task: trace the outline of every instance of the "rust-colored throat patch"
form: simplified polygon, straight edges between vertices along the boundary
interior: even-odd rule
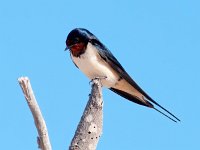
[[[77,43],[71,46],[70,45],[70,50],[73,56],[77,57],[84,53],[86,48],[86,47],[85,43],[81,42],[82,43]]]

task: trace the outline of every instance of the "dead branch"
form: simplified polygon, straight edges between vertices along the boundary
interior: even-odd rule
[[[32,113],[34,120],[38,133],[39,136],[37,138],[38,146],[43,150],[51,150],[51,146],[46,125],[39,107],[36,100],[31,86],[30,81],[28,78],[29,77],[21,77],[17,79],[21,87],[28,105]]]
[[[89,100],[82,116],[76,131],[71,143],[69,150],[95,150],[100,137],[102,133],[103,119],[103,108],[102,91],[100,79],[95,79],[93,81],[91,93],[89,99]]]
[[[87,104],[76,131],[71,143],[70,147],[69,145],[69,150],[95,150],[102,132],[103,122],[103,108],[102,89],[100,79],[97,79],[93,80],[92,88],[88,103]],[[20,77],[18,80],[23,92],[28,105],[32,113],[34,120],[38,133],[38,143],[39,147],[43,150],[51,150],[51,146],[46,125],[39,107],[36,100],[29,80],[28,77]]]

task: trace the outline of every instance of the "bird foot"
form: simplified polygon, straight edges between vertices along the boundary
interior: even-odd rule
[[[89,84],[96,82],[94,81],[96,80],[100,81],[101,86],[103,86],[101,81],[102,79],[106,79],[108,77],[104,76],[99,76],[101,77],[96,77],[91,80],[90,80]]]

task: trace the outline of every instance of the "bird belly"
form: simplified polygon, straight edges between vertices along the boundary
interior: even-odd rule
[[[102,59],[98,53],[97,49],[93,47],[89,42],[88,45],[84,54],[80,55],[80,57],[75,57],[71,55],[73,61],[82,72],[91,80],[95,78],[101,78],[101,81],[102,85],[108,88],[115,86],[119,78],[116,72]]]

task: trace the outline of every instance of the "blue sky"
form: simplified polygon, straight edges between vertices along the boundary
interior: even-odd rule
[[[123,150],[121,149],[157,150],[180,149],[184,150],[200,148],[199,142],[200,136],[200,122],[198,118],[200,112],[199,89],[200,79],[199,60],[200,52],[200,2],[196,0],[172,0],[164,1],[154,0],[150,1],[146,0],[137,1],[127,0],[117,2],[113,0],[96,2],[91,0],[81,1],[66,1],[37,0],[33,1],[17,0],[0,1],[0,66],[1,70],[0,87],[0,116],[1,120],[0,127],[0,149],[6,149],[33,150],[37,149],[36,138],[37,134],[32,117],[17,81],[19,76],[29,76],[33,89],[46,121],[53,149],[67,149],[88,99],[90,91],[89,81],[74,65],[69,56],[69,52],[64,52],[66,35],[75,27],[81,27],[86,28],[96,35],[112,52],[135,81],[152,97],[159,103],[183,120],[179,123],[174,123],[153,110],[132,103],[106,89],[103,89],[104,107],[104,123],[103,134],[98,145],[99,150],[108,149]]]

